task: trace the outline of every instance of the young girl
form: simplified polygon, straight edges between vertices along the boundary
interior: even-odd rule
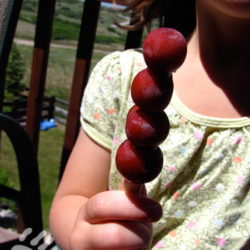
[[[160,175],[146,186],[141,194],[120,190],[122,178],[116,169],[114,160],[117,148],[126,137],[124,128],[127,112],[133,104],[130,95],[130,87],[133,77],[146,66],[140,53],[134,50],[112,53],[100,61],[93,71],[82,102],[81,117],[82,128],[53,202],[50,218],[51,230],[56,241],[62,249],[172,249],[231,249],[250,248],[247,242],[250,235],[250,196],[249,192],[250,168],[250,33],[250,0],[196,0],[196,28],[188,38],[188,50],[185,62],[173,75],[174,83],[174,93],[170,104],[165,110],[169,118],[171,126],[169,135],[161,146],[164,154],[164,166]],[[191,1],[144,1],[136,0],[131,3],[132,8],[143,8],[145,14],[142,23],[151,17],[150,12],[156,9],[165,2],[176,4],[191,4]]]

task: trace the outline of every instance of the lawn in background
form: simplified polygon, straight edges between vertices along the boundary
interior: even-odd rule
[[[53,95],[64,100],[68,101],[71,89],[72,80],[73,76],[75,59],[76,55],[76,49],[68,48],[58,48],[50,47],[49,59],[48,64],[45,90],[46,94]],[[30,82],[30,77],[32,60],[33,52],[33,47],[27,45],[17,44],[18,49],[21,53],[25,66],[25,73],[22,82],[24,84],[28,87]],[[97,51],[93,53],[91,65],[91,70],[97,62],[108,53],[105,50],[97,49]]]
[[[48,216],[49,218],[49,212],[52,200],[58,184],[58,180],[63,141],[64,133],[64,127],[60,125],[49,130],[45,131],[40,131],[40,139],[38,157],[39,167],[40,181],[41,191],[42,207],[44,228],[47,230],[49,229]],[[7,181],[9,186],[19,189],[20,188],[18,176],[18,172],[15,154],[11,144],[6,134],[2,132],[1,144],[0,159],[0,167],[5,169],[8,174],[8,179]]]

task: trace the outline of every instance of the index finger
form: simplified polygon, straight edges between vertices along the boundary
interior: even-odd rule
[[[147,197],[142,196],[134,194],[128,194],[123,191],[107,191],[98,194],[89,199],[87,203],[85,204],[83,214],[83,219],[91,223],[99,223],[107,221],[112,221],[116,220],[123,221],[138,221],[151,222],[159,220],[162,214],[162,209],[159,203]]]

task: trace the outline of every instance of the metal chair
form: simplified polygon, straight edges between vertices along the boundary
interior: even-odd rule
[[[37,159],[32,143],[25,130],[12,118],[4,114],[0,113],[0,130],[5,131],[13,146],[16,155],[20,186],[20,191],[0,184],[0,196],[15,201],[18,205],[19,209],[18,228],[19,233],[23,232],[25,229],[30,228],[32,232],[26,238],[22,243],[22,245],[29,244],[31,240],[43,231],[42,217],[41,200],[40,192],[39,175]],[[9,249],[19,242],[18,238],[9,241],[0,243],[0,249]]]

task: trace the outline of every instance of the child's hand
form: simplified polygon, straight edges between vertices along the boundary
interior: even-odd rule
[[[162,212],[161,206],[156,202],[148,198],[144,195],[139,195],[122,191],[106,191],[98,194],[89,199],[80,209],[70,239],[70,245],[73,250],[86,249],[120,249],[149,249],[151,244],[152,236],[152,222],[160,219]]]

